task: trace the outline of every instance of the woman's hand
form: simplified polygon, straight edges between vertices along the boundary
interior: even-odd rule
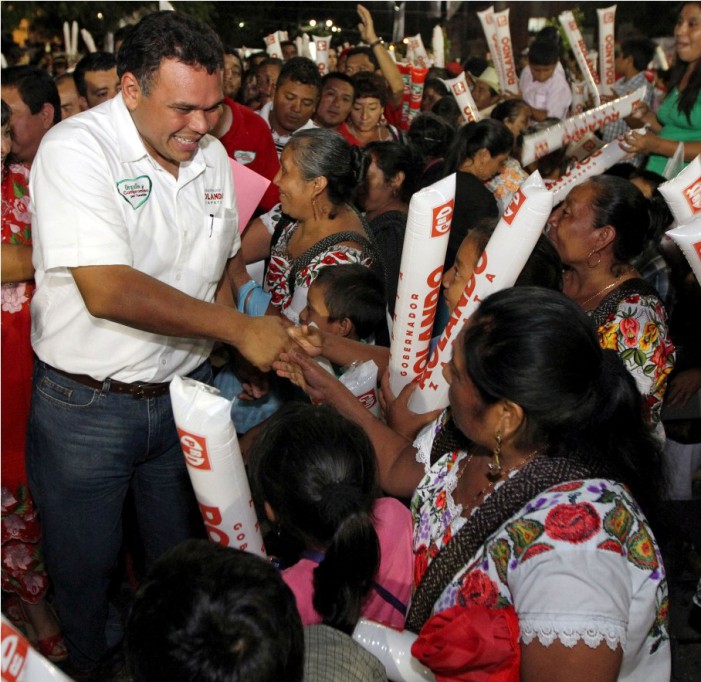
[[[418,386],[417,382],[411,382],[404,387],[396,398],[392,392],[389,381],[389,372],[387,369],[381,378],[380,403],[387,424],[392,430],[411,441],[415,438],[418,433],[425,425],[430,423],[440,415],[443,410],[436,410],[419,415],[408,408],[408,402],[411,396]]]
[[[665,405],[672,406],[684,406],[695,393],[701,389],[701,367],[695,367],[678,373],[671,381],[667,389],[667,393],[665,397]]]
[[[324,332],[317,327],[312,327],[308,325],[302,325],[288,328],[288,334],[292,340],[300,346],[306,353],[309,357],[316,357],[322,354],[324,342]]]
[[[338,379],[323,368],[314,360],[301,351],[296,349],[280,354],[279,360],[273,363],[273,368],[280,377],[286,378],[303,390],[315,404],[332,402],[332,397],[339,388],[345,388]]]
[[[649,131],[643,134],[632,130],[625,134],[624,139],[619,142],[619,146],[625,151],[632,154],[647,154],[656,153],[656,144],[659,138],[653,132]]]

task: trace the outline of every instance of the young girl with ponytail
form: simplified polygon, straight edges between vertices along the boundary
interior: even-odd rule
[[[330,408],[290,402],[272,417],[251,451],[249,469],[254,498],[274,527],[304,547],[298,562],[282,571],[283,578],[293,591],[304,625],[323,623],[350,634],[361,616],[397,627],[403,625],[411,591],[412,560],[410,511],[396,499],[379,497],[374,451],[363,431]]]

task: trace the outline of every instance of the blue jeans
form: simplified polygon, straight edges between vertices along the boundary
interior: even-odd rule
[[[177,543],[190,537],[204,537],[204,529],[185,464],[174,421],[169,392],[157,398],[141,399],[109,392],[109,379],[97,390],[67,378],[38,360],[35,367],[32,401],[28,432],[27,467],[30,489],[41,515],[46,568],[52,582],[62,631],[73,663],[80,668],[92,668],[109,651],[105,633],[108,611],[108,586],[121,548],[123,503],[130,485],[133,491],[138,522],[148,564]],[[189,376],[210,383],[213,374],[207,362]]]

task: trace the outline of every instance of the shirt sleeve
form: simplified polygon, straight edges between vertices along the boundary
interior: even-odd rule
[[[86,132],[76,128],[72,137],[45,137],[31,169],[30,192],[32,206],[35,249],[39,248],[44,269],[98,265],[134,265],[126,225],[115,200],[115,189],[110,169],[104,157],[97,152],[87,153],[91,140]]]

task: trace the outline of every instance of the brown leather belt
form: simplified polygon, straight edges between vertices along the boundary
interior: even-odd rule
[[[111,379],[109,381],[109,392],[130,395],[137,399],[144,399],[160,397],[166,394],[169,390],[170,382],[162,383],[126,383]],[[69,373],[51,366],[47,365],[48,368],[76,382],[97,390],[102,390],[106,381],[99,381],[87,375]]]

